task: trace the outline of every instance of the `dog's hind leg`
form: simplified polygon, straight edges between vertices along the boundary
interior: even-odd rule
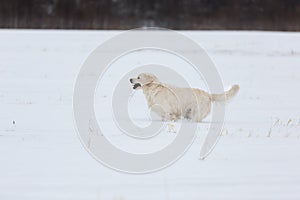
[[[192,110],[193,109],[189,108],[185,111],[184,116],[184,118],[188,120],[191,120],[192,118]]]

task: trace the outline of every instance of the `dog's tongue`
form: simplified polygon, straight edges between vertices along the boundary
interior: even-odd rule
[[[140,83],[136,83],[135,85],[134,83],[133,89],[135,89],[142,86],[141,85]]]

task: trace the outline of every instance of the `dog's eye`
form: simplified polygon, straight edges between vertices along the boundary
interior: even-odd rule
[[[137,78],[140,79],[140,77]]]

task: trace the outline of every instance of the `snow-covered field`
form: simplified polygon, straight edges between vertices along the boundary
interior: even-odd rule
[[[223,79],[226,88],[237,82],[241,88],[239,94],[228,104],[224,129],[220,141],[210,156],[204,161],[198,159],[203,135],[200,131],[193,145],[181,159],[166,169],[150,174],[134,175],[117,172],[104,166],[92,158],[83,147],[75,130],[72,106],[72,94],[74,84],[82,63],[92,50],[118,32],[114,31],[62,31],[0,30],[0,200],[6,200],[83,199],[162,200],[185,199],[229,199],[300,199],[300,96],[299,92],[300,80],[300,33],[258,32],[208,32],[202,31],[182,32],[205,48],[215,63]],[[125,148],[129,146],[124,135],[116,133],[108,137]],[[142,93],[136,92],[135,99],[139,106],[136,111],[146,109]],[[210,119],[206,119],[199,129],[206,129]],[[110,93],[96,96],[105,101]],[[165,137],[174,137],[174,133],[165,132]],[[115,78],[112,71],[110,77]]]

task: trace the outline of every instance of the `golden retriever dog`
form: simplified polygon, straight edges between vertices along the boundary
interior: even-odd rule
[[[182,117],[188,120],[191,120],[195,122],[200,122],[210,113],[211,109],[211,103],[214,101],[224,101],[229,99],[236,95],[239,89],[239,85],[233,85],[231,89],[223,94],[210,94],[202,90],[195,88],[182,88],[173,86],[160,82],[158,78],[155,75],[147,73],[142,73],[136,78],[132,78],[128,81],[133,84],[133,89],[137,90],[142,89],[147,101],[148,106],[150,109],[161,117],[163,121],[176,121]]]

